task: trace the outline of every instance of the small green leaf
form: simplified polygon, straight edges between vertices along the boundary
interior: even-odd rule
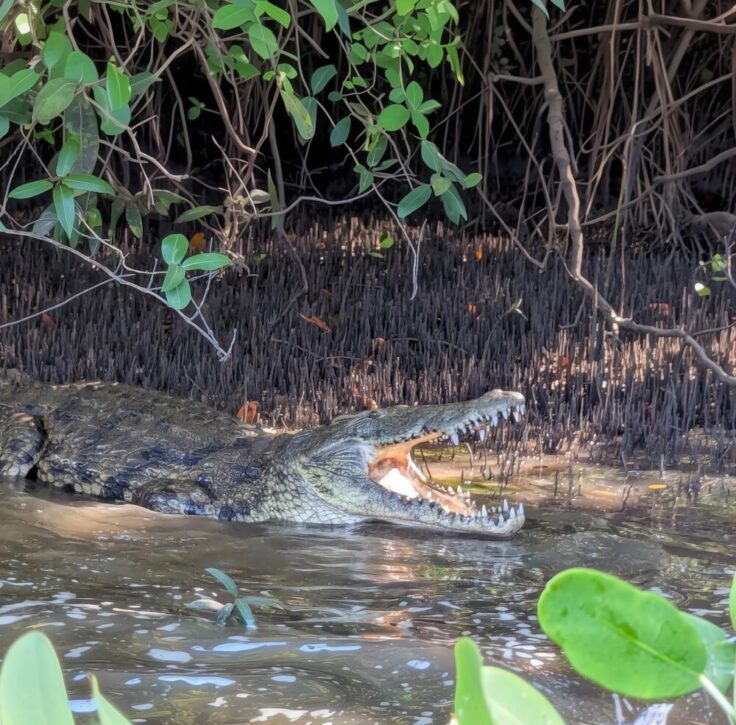
[[[233,597],[237,598],[239,594],[237,586],[231,577],[223,571],[217,568],[210,567],[205,569],[205,571],[219,581],[222,585]]]
[[[410,118],[410,112],[404,105],[396,104],[390,104],[382,110],[378,117],[378,123],[380,127],[389,132],[397,131],[404,127]]]
[[[440,196],[446,192],[450,187],[452,182],[447,178],[442,176],[438,173],[432,174],[430,182],[435,195]]]
[[[29,69],[22,69],[9,76],[0,74],[0,107],[4,106],[14,99],[31,89],[39,79],[39,75],[33,70]]]
[[[310,2],[320,15],[325,23],[325,29],[328,31],[332,30],[338,22],[338,3],[334,0],[310,0]]]
[[[399,218],[404,218],[424,205],[428,201],[432,194],[432,187],[426,183],[417,187],[404,196],[399,202],[397,211]]]
[[[192,300],[191,288],[188,280],[184,279],[179,286],[172,290],[165,293],[167,304],[174,309],[180,310],[186,308]]]
[[[215,12],[212,23],[213,29],[226,30],[230,30],[241,26],[247,22],[252,22],[255,18],[253,11],[248,7],[232,5],[228,4],[221,7]]]
[[[454,708],[458,725],[495,725],[491,717],[483,692],[482,675],[483,661],[480,651],[472,640],[466,637],[462,637],[457,642],[454,649],[456,669],[456,680]],[[496,725],[504,725],[502,722]]]
[[[223,213],[223,209],[221,206],[201,205],[192,208],[184,212],[175,218],[175,223],[185,223],[199,219],[213,213]]]
[[[351,116],[346,116],[335,125],[330,134],[330,143],[332,147],[336,147],[345,143],[349,135],[351,127]]]
[[[450,220],[455,224],[459,224],[462,219],[467,220],[467,211],[465,205],[454,184],[451,183],[448,189],[441,196],[445,212]]]
[[[171,264],[168,268],[163,282],[161,288],[161,292],[168,292],[178,287],[185,278],[186,274],[184,268],[177,264]]]
[[[411,81],[406,88],[406,97],[408,105],[412,109],[417,109],[422,104],[424,96],[421,86],[415,81]]]
[[[336,68],[333,64],[329,64],[316,69],[311,77],[310,86],[314,95],[318,94],[335,76],[337,72]]]
[[[463,184],[466,189],[472,188],[478,185],[482,179],[482,174],[475,172],[474,173],[468,174],[465,178]]]
[[[66,139],[58,155],[56,165],[56,174],[62,177],[68,174],[76,162],[80,154],[81,147],[79,139],[75,134],[69,134]]]
[[[224,254],[214,253],[202,253],[190,257],[182,262],[182,269],[189,270],[214,271],[233,265],[231,259]]]
[[[422,139],[426,139],[428,137],[430,129],[428,119],[422,114],[415,111],[411,113],[411,120],[417,131]]]
[[[61,184],[54,187],[52,194],[55,211],[62,228],[69,238],[71,237],[74,229],[75,219],[75,209],[74,196],[72,190]]]
[[[406,16],[412,13],[417,2],[417,0],[396,0],[396,8],[398,16]]]
[[[100,690],[96,676],[90,674],[88,676],[91,682],[92,690],[92,695],[97,705],[97,713],[100,725],[131,725],[130,721],[105,698]]]
[[[64,78],[74,81],[76,83],[82,83],[89,84],[97,82],[100,79],[95,65],[91,58],[81,51],[73,50],[66,58],[63,74]]]
[[[130,80],[111,60],[107,65],[107,92],[109,99],[110,107],[113,111],[125,107],[131,99],[132,92]]]
[[[74,725],[61,669],[57,656],[49,639],[39,631],[35,630],[25,633],[11,645],[6,654],[0,670],[0,721],[9,725],[15,723],[32,723],[36,725]]]
[[[41,89],[36,97],[33,108],[33,120],[42,124],[47,124],[54,118],[58,116],[70,105],[74,98],[76,90],[76,82],[65,78],[57,78],[48,81]]]
[[[11,199],[28,199],[39,195],[53,188],[53,183],[47,179],[43,179],[26,183],[11,190],[8,195]]]
[[[563,649],[573,667],[582,675],[603,687],[629,697],[644,699],[659,699],[676,697],[700,688],[699,676],[706,670],[707,653],[696,629],[669,601],[656,594],[641,591],[616,577],[590,569],[573,568],[558,574],[549,581],[538,602],[539,622],[545,633]]]
[[[162,242],[162,257],[168,265],[182,264],[181,263],[188,250],[189,244],[187,239],[183,234],[176,233],[165,236]]]
[[[389,249],[393,247],[395,243],[395,241],[391,236],[387,235],[383,235],[379,242],[379,246],[383,249]]]
[[[116,195],[113,187],[107,182],[91,174],[85,173],[73,173],[64,178],[64,185],[71,189],[111,195]]]
[[[256,629],[256,622],[255,617],[251,608],[245,599],[241,597],[236,598],[234,603],[244,623],[248,629]]]
[[[255,7],[256,13],[258,16],[265,14],[283,27],[287,29],[290,27],[291,21],[291,17],[288,12],[277,6],[267,0],[257,0]]]
[[[283,88],[279,91],[287,111],[294,121],[300,136],[306,140],[311,139],[314,134],[314,126],[309,112],[302,101],[297,96]]]
[[[481,673],[482,687],[493,722],[499,725],[555,725],[564,725],[564,721],[549,701],[532,685],[514,673],[497,667],[483,667]]]
[[[56,65],[63,61],[72,51],[72,47],[70,42],[66,36],[58,31],[52,30],[42,48],[41,55],[43,62],[49,70],[53,69]]]

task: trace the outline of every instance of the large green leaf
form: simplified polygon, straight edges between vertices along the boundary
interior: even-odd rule
[[[181,310],[188,306],[192,299],[191,288],[188,280],[184,279],[179,286],[172,290],[165,293],[167,304],[174,309]]]
[[[239,27],[245,23],[255,21],[255,16],[253,12],[250,8],[232,5],[224,5],[216,11],[212,22],[213,28],[221,30],[230,30]]]
[[[458,725],[494,725],[483,691],[482,673],[483,663],[482,656],[475,643],[466,636],[457,641],[455,648],[456,679],[454,709]]]
[[[428,184],[424,184],[417,187],[408,193],[399,201],[397,214],[400,218],[404,218],[424,205],[428,201],[432,194],[432,187]]]
[[[256,13],[259,16],[265,14],[284,28],[288,29],[291,23],[291,17],[288,12],[267,0],[257,0],[255,7]]]
[[[63,62],[72,51],[71,43],[65,34],[52,30],[43,46],[41,53],[42,60],[49,70]]]
[[[514,673],[497,667],[484,667],[481,676],[484,695],[490,711],[492,722],[497,725],[564,725],[564,721],[550,702],[532,685]]]
[[[97,706],[97,712],[100,725],[131,725],[130,721],[121,714],[101,693],[97,679],[94,675],[89,675],[92,687],[92,694]]]
[[[132,96],[132,92],[130,80],[111,60],[107,65],[107,92],[109,99],[111,109],[116,110],[127,106]]]
[[[162,241],[162,256],[168,265],[177,264],[181,263],[188,250],[189,244],[187,239],[184,235],[177,233],[166,235]]]
[[[53,187],[53,183],[47,179],[42,179],[23,184],[11,190],[8,195],[11,199],[28,199],[39,195],[49,190]]]
[[[69,238],[72,236],[76,217],[73,190],[61,184],[54,187],[52,194],[54,205],[54,209],[62,228]]]
[[[234,597],[238,597],[239,592],[237,586],[231,577],[226,573],[220,569],[213,567],[209,567],[204,570],[218,580],[228,592]]]
[[[187,270],[215,271],[229,266],[233,263],[230,258],[223,254],[217,253],[201,253],[190,257],[183,261],[181,267]]]
[[[113,195],[115,193],[113,187],[107,182],[91,174],[83,173],[73,173],[64,178],[64,185],[75,190],[92,192]]]
[[[380,127],[387,131],[392,132],[397,131],[404,127],[410,118],[410,112],[404,105],[398,104],[390,104],[382,110],[378,117],[378,123]]]
[[[272,31],[264,25],[259,23],[252,23],[248,28],[247,33],[250,44],[254,52],[262,58],[267,59],[276,54],[278,50],[278,43],[276,38]]]
[[[324,21],[326,30],[329,31],[338,23],[338,4],[336,0],[310,0],[310,2],[320,15]]]
[[[28,69],[22,69],[9,76],[0,74],[0,107],[4,106],[12,100],[16,98],[32,88],[38,80],[39,76],[34,70]]]
[[[95,65],[90,57],[81,51],[75,50],[70,53],[66,58],[63,74],[64,77],[77,83],[84,83],[88,84],[98,82],[99,76]]]
[[[641,591],[616,577],[590,569],[574,568],[562,572],[549,581],[538,602],[539,623],[546,634],[562,648],[573,666],[580,674],[606,688],[628,696],[643,699],[671,698],[691,692],[700,687],[699,677],[707,667],[707,652],[696,629],[672,604],[659,595]]]
[[[173,264],[168,267],[161,289],[164,292],[168,292],[178,287],[185,278],[186,274],[184,268],[177,264]]]
[[[33,108],[33,120],[46,125],[54,118],[60,115],[73,101],[76,90],[76,83],[70,79],[62,78],[57,78],[48,81],[40,90],[35,100]]]
[[[74,725],[70,710],[62,673],[57,656],[48,638],[39,631],[31,631],[23,635],[9,647],[0,671],[0,721],[5,725]]]
[[[337,73],[336,67],[332,64],[329,64],[316,69],[312,75],[310,82],[311,89],[313,94],[318,94]]]

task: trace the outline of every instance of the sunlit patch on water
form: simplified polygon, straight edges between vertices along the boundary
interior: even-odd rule
[[[548,500],[556,471],[530,473],[528,490],[544,490],[547,502],[529,512],[527,527],[511,541],[493,541],[383,525],[362,526],[352,530],[225,524],[201,519],[159,516],[135,507],[104,504],[52,494],[40,498],[0,486],[0,652],[29,626],[38,627],[53,639],[65,670],[74,712],[93,712],[85,672],[96,672],[106,693],[135,723],[219,722],[330,723],[336,725],[380,723],[444,724],[449,721],[454,685],[452,645],[459,636],[469,633],[480,646],[487,660],[519,672],[547,694],[571,723],[662,723],[666,709],[613,697],[580,680],[537,627],[536,600],[547,579],[568,566],[594,566],[619,575],[721,625],[726,625],[725,609],[736,550],[736,520],[721,489],[734,483],[724,479],[696,502],[677,502],[645,487],[660,474],[641,472],[642,496],[622,508],[619,490],[625,478],[619,471],[597,467],[594,476],[572,474],[582,493],[566,487],[562,496]],[[203,570],[211,565],[230,573],[243,593],[278,601],[284,610],[256,608],[257,631],[215,625],[212,619],[185,606],[200,596],[227,602],[225,591]],[[678,702],[668,716],[670,725],[713,721],[716,716],[705,698],[697,694]],[[607,499],[616,505],[590,505]]]

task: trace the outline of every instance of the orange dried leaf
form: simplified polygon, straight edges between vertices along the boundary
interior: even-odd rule
[[[331,328],[318,316],[314,316],[308,317],[300,313],[300,318],[309,323],[314,325],[325,332],[331,332]]]
[[[236,414],[236,418],[247,424],[254,424],[258,411],[258,403],[254,401],[246,401],[246,403],[240,407]]]
[[[55,333],[57,329],[57,325],[52,317],[46,313],[42,313],[41,320],[44,325],[51,333]]]
[[[481,249],[476,249],[475,252],[475,258],[478,262],[482,261],[483,257],[483,250]]]
[[[201,231],[193,234],[189,240],[188,250],[190,254],[200,253],[206,251],[205,234]]]

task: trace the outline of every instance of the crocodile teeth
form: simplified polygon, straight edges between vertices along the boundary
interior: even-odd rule
[[[494,414],[490,417],[490,421],[493,426],[496,427],[498,426],[498,416]]]
[[[484,427],[478,430],[478,433],[480,441],[483,442],[485,441],[487,434],[487,429]]]
[[[516,518],[516,511],[513,507],[510,509],[509,518],[512,520]]]
[[[483,504],[481,509],[481,513],[482,517],[486,518],[488,516],[488,512],[487,508],[485,504]]]
[[[518,512],[519,516],[524,516],[524,510],[523,503],[520,503],[518,507]]]
[[[500,527],[504,525],[505,521],[503,514],[499,514],[498,525]]]
[[[503,511],[504,513],[508,513],[509,509],[508,503],[506,499],[504,499],[503,502]]]
[[[459,445],[459,436],[457,432],[453,432],[450,436],[450,437],[452,441],[455,446]]]
[[[503,409],[499,412],[501,412],[501,415],[505,421],[506,420],[509,418],[510,413],[509,409]]]

